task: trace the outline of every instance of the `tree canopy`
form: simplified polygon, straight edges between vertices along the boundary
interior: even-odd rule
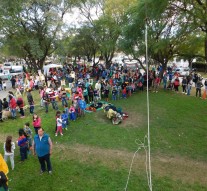
[[[133,56],[142,66],[145,55],[145,43],[146,25],[148,34],[148,43],[149,57],[152,63],[157,63],[162,65],[165,70],[168,62],[175,57],[183,58],[187,60],[191,63],[194,58],[201,58],[205,59],[207,64],[207,1],[203,0],[155,0],[125,0],[117,0],[113,1],[109,0],[56,0],[52,1],[44,0],[36,0],[14,1],[0,0],[1,5],[0,10],[0,20],[1,48],[2,52],[6,55],[13,55],[25,59],[29,67],[36,70],[42,67],[46,57],[53,53],[63,57],[70,56],[87,58],[87,60],[96,59],[94,58],[101,55],[104,59],[107,67],[109,67],[115,52],[122,51]],[[68,23],[63,23],[63,19],[66,14],[71,13],[73,6],[78,10],[79,18],[84,18],[75,29],[69,27],[71,31],[67,31],[62,27]]]
[[[63,25],[62,21],[65,14],[69,9],[72,5],[72,2],[68,1],[54,0],[56,1],[38,0],[12,1],[1,0],[2,5],[1,8],[1,19],[2,23],[1,32],[3,34],[2,39],[3,44],[4,42],[4,50],[9,50],[11,54],[20,57],[24,58],[27,62],[29,68],[36,70],[42,67],[45,60],[46,56],[50,55],[56,50],[57,46],[56,42],[59,37],[60,39],[60,32]]]

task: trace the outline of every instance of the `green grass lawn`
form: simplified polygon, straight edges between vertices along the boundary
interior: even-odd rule
[[[41,190],[56,191],[119,191],[124,190],[132,157],[137,148],[135,141],[137,138],[144,143],[144,137],[147,133],[147,119],[146,92],[141,93],[136,93],[126,100],[119,100],[113,103],[129,114],[129,118],[125,120],[119,125],[114,125],[107,119],[105,114],[102,110],[94,113],[87,113],[85,117],[81,118],[74,122],[70,122],[70,126],[69,130],[64,132],[64,137],[54,137],[55,123],[55,113],[50,106],[49,114],[45,114],[44,110],[38,106],[34,109],[42,119],[42,125],[47,133],[50,135],[54,145],[53,153],[51,157],[53,168],[53,175],[44,174],[39,176],[40,167],[37,158],[31,155],[25,163],[19,165],[19,147],[15,151],[15,170],[9,172],[9,186],[12,191],[22,191],[27,190],[36,191]],[[185,191],[197,191],[207,190],[207,181],[206,177],[207,163],[207,118],[206,101],[195,97],[178,94],[170,91],[161,91],[157,93],[150,92],[150,121],[151,143],[152,176],[153,190],[158,191],[172,191],[176,190]],[[131,175],[128,187],[128,191],[143,191],[148,190],[145,166],[145,153],[142,149],[135,158]],[[0,151],[3,153],[2,147],[7,135],[12,135],[15,141],[18,137],[18,129],[22,127],[26,121],[32,122],[32,116],[28,115],[28,111],[26,111],[27,117],[23,119],[18,119],[14,121],[10,120],[0,124],[0,132],[1,142]],[[38,101],[38,96],[37,92],[33,92],[34,95]],[[63,109],[60,103],[58,108]]]

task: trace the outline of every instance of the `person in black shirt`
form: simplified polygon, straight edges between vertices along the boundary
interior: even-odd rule
[[[8,100],[7,102],[6,98],[3,98],[3,104],[2,102],[3,108],[3,110],[7,110],[9,107]]]
[[[0,122],[3,122],[2,117],[3,104],[1,98],[0,100]]]
[[[113,87],[112,94],[112,100],[115,100],[113,101],[117,100],[117,95],[118,91],[117,91],[116,87]]]
[[[13,76],[11,80],[10,79],[12,86],[12,88],[15,89],[15,85],[16,81],[15,77]]]
[[[27,91],[27,99],[30,106],[30,114],[33,114],[34,112],[34,102],[33,97],[31,93],[31,91],[29,88]]]
[[[0,91],[3,90],[3,84],[2,86],[3,81],[2,83],[2,78],[0,78]]]

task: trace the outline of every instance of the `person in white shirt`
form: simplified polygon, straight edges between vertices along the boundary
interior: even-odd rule
[[[10,159],[12,170],[14,170],[14,156],[15,144],[16,143],[12,142],[12,136],[8,136],[6,139],[6,142],[4,144],[4,159],[7,163],[8,156]]]
[[[62,124],[63,122],[61,118],[61,115],[57,115],[56,122],[57,126],[57,130],[55,134],[56,137],[58,134],[59,131],[62,137],[63,134],[62,131]]]
[[[3,89],[6,91],[7,86],[5,81],[3,81],[3,85],[2,83],[3,87]]]
[[[95,89],[98,90],[99,98],[100,100],[101,98],[101,84],[99,80],[98,80],[96,84],[95,85]]]

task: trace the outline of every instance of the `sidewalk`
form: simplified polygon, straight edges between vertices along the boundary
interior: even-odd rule
[[[7,90],[5,92],[4,90],[0,91],[0,99],[6,98],[7,94],[8,96],[8,91],[11,91],[9,90],[13,91],[12,90],[10,81],[7,80],[6,82],[7,86]]]

